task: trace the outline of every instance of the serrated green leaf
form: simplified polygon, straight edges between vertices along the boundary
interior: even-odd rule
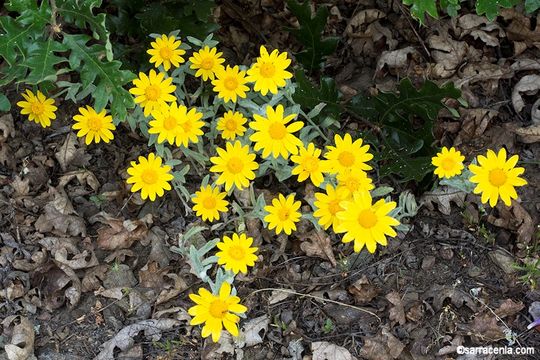
[[[26,46],[35,30],[34,26],[30,26],[24,27],[22,26],[12,18],[8,16],[2,16],[0,19],[0,27],[4,30],[0,34],[0,54],[10,66],[15,64],[18,54],[24,54]]]
[[[92,93],[95,102],[96,112],[104,108],[110,102],[110,107],[115,123],[125,120],[127,114],[127,110],[134,107],[133,97],[123,86],[135,78],[134,74],[126,70],[119,70],[122,64],[118,61],[101,61],[106,51],[103,45],[98,44],[87,46],[87,42],[91,40],[90,36],[82,35],[72,35],[64,34],[64,44],[71,50],[69,58],[69,62],[72,69],[80,73],[83,86],[83,90],[91,84],[97,88]]]
[[[410,11],[412,16],[418,20],[422,24],[424,24],[425,16],[426,13],[434,18],[438,18],[437,4],[435,0],[403,0],[403,4],[411,6]]]
[[[530,14],[534,12],[540,8],[540,0],[525,0],[525,9],[527,14]]]
[[[339,119],[340,110],[339,99],[339,92],[337,91],[335,81],[330,78],[321,78],[320,88],[315,87],[306,76],[303,70],[299,70],[295,72],[295,78],[297,86],[292,97],[295,102],[301,106],[304,111],[308,112],[321,103],[327,104],[321,111],[318,118],[323,120],[325,116],[330,116],[335,119]]]
[[[7,112],[11,109],[11,105],[9,100],[4,94],[0,94],[0,112]]]
[[[476,5],[476,11],[478,15],[485,15],[489,21],[493,21],[499,13],[499,7],[506,8],[510,8],[519,2],[518,1],[506,0],[477,0]]]
[[[304,65],[304,67],[310,71],[320,69],[323,59],[334,52],[337,46],[339,39],[338,37],[332,37],[322,38],[322,34],[326,25],[327,19],[329,14],[328,9],[324,6],[319,6],[314,16],[312,16],[310,1],[305,1],[301,4],[296,0],[287,0],[287,4],[293,15],[297,17],[300,27],[288,29],[304,47],[305,49],[295,55],[298,61]]]
[[[104,13],[94,14],[94,9],[100,8],[102,1],[100,0],[56,0],[57,10],[58,14],[66,21],[74,24],[79,28],[83,29],[87,28],[93,32],[94,38],[102,41],[105,45],[107,60],[112,61],[113,57],[112,45],[110,41],[110,34],[106,26],[106,14]]]
[[[57,78],[57,71],[54,66],[57,64],[67,61],[66,58],[57,56],[54,52],[64,52],[68,49],[65,45],[56,41],[50,38],[48,40],[39,42],[37,48],[29,54],[29,58],[21,64],[31,69],[24,82],[29,84],[36,85],[44,81],[50,81],[55,82]]]

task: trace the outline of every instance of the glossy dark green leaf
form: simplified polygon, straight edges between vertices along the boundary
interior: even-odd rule
[[[540,0],[525,0],[525,9],[528,14],[532,13],[539,9],[540,7]]]
[[[7,112],[11,109],[11,105],[9,100],[4,94],[0,94],[0,112]]]
[[[50,38],[48,40],[39,42],[37,49],[31,52],[27,60],[22,63],[22,65],[28,67],[30,71],[25,80],[26,83],[34,85],[38,84],[44,81],[56,81],[58,72],[55,68],[55,65],[67,61],[67,59],[61,56],[57,56],[55,53],[67,51],[67,47],[61,43],[60,43]]]
[[[437,4],[435,0],[403,0],[403,4],[411,6],[410,9],[411,15],[415,18],[422,24],[424,24],[426,13],[430,15],[430,16],[434,18],[438,18]]]
[[[520,1],[512,0],[476,0],[476,11],[478,15],[485,15],[488,20],[492,21],[496,18],[499,13],[499,7],[506,8],[510,8],[517,4]]]

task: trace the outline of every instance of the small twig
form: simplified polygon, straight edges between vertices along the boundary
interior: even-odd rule
[[[259,289],[254,291],[245,297],[247,298],[257,293],[267,291],[278,291],[302,297],[305,297],[325,302],[327,302],[346,307],[354,309],[368,314],[373,316],[377,318],[379,322],[382,322],[381,318],[374,313],[368,310],[355,306],[337,301],[323,298],[318,296],[307,294],[300,293],[292,290],[287,289],[275,288],[265,288]]]
[[[129,197],[124,203],[123,205],[119,210],[115,216],[116,217],[118,217],[120,214],[124,209],[127,205],[134,195],[134,193],[132,193]]]

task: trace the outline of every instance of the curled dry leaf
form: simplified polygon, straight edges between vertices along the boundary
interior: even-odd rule
[[[360,355],[364,358],[370,360],[390,360],[397,359],[403,351],[405,345],[398,340],[386,327],[383,327],[379,333],[375,336],[370,338],[364,338],[365,344],[360,350]]]
[[[43,213],[36,221],[35,226],[37,231],[44,233],[55,231],[64,234],[75,236],[86,236],[86,226],[84,220],[77,216],[75,211],[68,197],[63,188],[59,187],[55,189],[51,187],[49,190],[49,194],[53,195],[53,200],[45,205]]]
[[[423,295],[424,300],[429,298],[433,298],[433,307],[438,311],[443,308],[444,302],[447,298],[450,298],[452,304],[459,308],[465,305],[470,309],[474,311],[476,310],[476,306],[471,296],[463,291],[451,286],[446,286],[435,284]]]
[[[356,56],[372,56],[378,52],[374,45],[384,39],[385,42],[389,50],[394,50],[399,42],[394,39],[391,31],[386,27],[381,24],[379,20],[387,16],[385,13],[376,9],[367,9],[359,11],[355,14],[348,24],[345,31],[346,36],[350,39],[351,45],[353,52]]]
[[[477,108],[475,109],[460,109],[460,113],[462,120],[459,133],[454,142],[454,146],[458,146],[464,142],[482,136],[491,122],[499,113],[497,110]]]
[[[155,305],[161,304],[166,302],[172,299],[177,297],[181,292],[187,290],[188,286],[184,279],[177,274],[172,273],[164,275],[166,284],[165,282],[164,288],[159,294],[155,302]]]
[[[494,215],[489,215],[487,221],[493,225],[514,231],[517,233],[517,246],[521,249],[525,248],[531,241],[536,231],[535,225],[531,216],[520,203],[513,200],[511,205],[508,209],[504,204],[500,203],[496,207],[499,213],[499,217],[495,217]]]
[[[152,341],[158,341],[161,337],[161,331],[170,330],[182,323],[180,321],[172,319],[151,319],[149,320],[144,320],[134,324],[125,327],[116,334],[113,338],[102,345],[102,350],[93,360],[105,360],[114,359],[114,352],[116,348],[120,349],[122,351],[126,351],[132,347],[135,343],[135,337],[143,330],[145,337]]]
[[[81,283],[82,287],[81,291],[84,292],[97,290],[102,286],[102,282],[110,266],[102,264],[87,270]]]
[[[4,347],[5,352],[9,360],[29,360],[36,359],[34,352],[34,348],[35,334],[33,324],[26,317],[14,316],[6,317],[2,323],[4,327],[4,334],[10,334],[11,339]]]
[[[509,40],[514,41],[524,41],[529,46],[533,46],[540,41],[540,22],[525,15],[513,8],[509,9],[501,9],[500,14],[509,24],[505,26],[505,29]]]
[[[512,103],[514,108],[517,113],[519,113],[524,109],[525,103],[521,94],[524,93],[528,95],[535,94],[540,90],[540,75],[527,75],[521,78],[515,86],[512,92]]]
[[[446,78],[452,76],[456,71],[461,63],[463,62],[468,50],[468,46],[465,42],[453,40],[447,32],[441,35],[432,35],[428,37],[427,42],[428,45],[431,50],[431,54],[436,63],[435,63],[432,74],[438,78]]]
[[[266,333],[267,333],[270,322],[270,317],[266,314],[253,319],[248,321],[243,324],[241,333],[238,338],[237,343],[240,348],[245,347],[249,347],[257,345],[262,343]]]
[[[497,319],[492,313],[487,314],[477,315],[474,319],[472,325],[464,327],[470,331],[471,338],[475,344],[483,344],[489,342],[498,341],[506,338],[503,328],[497,324]]]
[[[386,299],[393,305],[389,311],[389,316],[390,320],[394,323],[398,323],[403,326],[406,322],[406,318],[405,316],[404,307],[400,295],[396,292],[392,292],[386,295]]]
[[[300,247],[308,256],[315,256],[330,261],[330,262],[334,268],[337,263],[333,253],[330,237],[325,231],[321,230],[313,230],[307,233],[298,233],[298,237],[302,240]]]
[[[426,206],[430,210],[435,210],[434,205],[437,205],[440,212],[445,215],[451,215],[451,202],[453,202],[458,206],[463,206],[466,194],[466,193],[450,187],[446,186],[441,186],[436,189],[423,195],[420,200],[420,204]]]
[[[15,129],[13,121],[13,118],[11,114],[7,114],[0,116],[0,144],[6,142],[9,137],[15,137]]]
[[[10,184],[13,189],[15,193],[14,194],[15,197],[22,197],[28,195],[30,191],[30,179],[26,178],[25,180],[21,178],[17,175],[14,180]]]
[[[355,359],[346,348],[328,342],[322,341],[320,342],[314,342],[311,344],[312,356],[312,360],[351,360]]]
[[[525,307],[523,303],[521,302],[515,302],[511,299],[506,299],[495,311],[495,312],[500,318],[504,318],[510,316],[512,316],[519,312]]]
[[[95,175],[91,172],[87,170],[82,170],[76,171],[69,172],[60,177],[59,182],[59,187],[63,187],[69,183],[69,182],[75,178],[78,180],[81,185],[87,185],[95,191],[99,191],[100,184],[98,180]]]
[[[376,68],[376,72],[378,72],[384,68],[385,65],[392,69],[398,69],[407,67],[410,63],[409,56],[418,52],[412,45],[407,47],[391,51],[384,51],[378,59]]]
[[[98,236],[97,243],[98,247],[104,250],[108,250],[125,249],[131,247],[134,242],[138,240],[143,240],[148,235],[148,224],[152,224],[152,215],[148,214],[140,220],[125,220],[114,218],[105,213],[100,213],[102,218],[96,217],[93,218],[107,225],[97,230]]]
[[[70,132],[67,136],[65,141],[63,144],[55,154],[55,156],[63,171],[65,171],[71,166],[78,167],[82,167],[88,165],[88,162],[91,157],[85,150],[84,148],[79,148],[78,145],[77,137],[75,133]]]
[[[484,17],[473,14],[465,14],[458,19],[458,26],[464,31],[459,35],[462,40],[465,36],[470,35],[475,39],[479,39],[488,46],[496,47],[500,45],[499,38],[505,38],[505,31],[497,24],[489,21]]]
[[[364,275],[352,284],[347,290],[354,296],[356,304],[361,305],[368,303],[380,293],[380,289],[372,284],[371,284],[366,275]]]
[[[92,250],[84,250],[81,252],[76,245],[77,240],[72,238],[68,238],[46,237],[39,241],[40,244],[48,250],[57,262],[65,265],[75,270],[97,266],[98,262],[97,258]]]

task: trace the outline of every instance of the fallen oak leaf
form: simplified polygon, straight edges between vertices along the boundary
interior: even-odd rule
[[[389,312],[389,317],[391,321],[399,323],[400,325],[404,325],[406,322],[404,307],[400,295],[395,291],[386,295],[386,299],[393,305]]]
[[[510,316],[512,316],[519,312],[524,308],[524,304],[521,302],[515,302],[511,299],[506,299],[495,311],[495,312],[501,319]]]
[[[98,235],[97,244],[100,249],[107,250],[126,249],[132,246],[133,243],[138,240],[140,241],[146,238],[149,229],[147,225],[152,223],[152,215],[148,214],[140,220],[125,220],[114,218],[105,213],[100,213],[92,218],[107,225],[97,230]]]
[[[334,268],[337,263],[333,253],[330,237],[327,233],[322,230],[313,230],[305,234],[301,234],[297,235],[302,241],[300,248],[309,256],[313,256],[322,258],[322,259],[330,261],[330,262]]]
[[[538,92],[540,89],[540,75],[527,75],[520,79],[513,89],[512,94],[512,103],[514,108],[517,113],[519,113],[524,109],[525,103],[520,93],[525,93],[530,94]]]
[[[9,360],[29,360],[36,359],[34,352],[35,331],[32,323],[26,317],[14,316],[8,316],[2,323],[5,329],[9,328],[14,322],[18,322],[13,327],[12,331],[10,331],[11,335],[10,343],[6,344],[4,347],[5,352]],[[5,334],[8,331],[4,331]]]
[[[270,317],[266,314],[259,317],[250,320],[243,324],[242,329],[237,341],[238,347],[242,348],[245,347],[251,347],[262,343],[265,335],[267,333],[270,322]]]
[[[312,356],[312,360],[353,360],[355,359],[346,348],[324,341],[314,342],[311,344]]]
[[[69,166],[84,166],[88,165],[88,162],[91,157],[83,148],[77,148],[78,143],[76,133],[70,132],[66,137],[65,141],[60,148],[55,154],[55,156],[63,171],[67,170]]]
[[[380,293],[380,289],[372,284],[371,284],[366,275],[364,275],[356,281],[350,286],[349,285],[348,291],[353,295],[355,299],[355,303],[361,305],[368,303]]]
[[[364,338],[364,345],[360,350],[360,355],[364,358],[370,360],[391,360],[396,359],[400,356],[406,346],[394,336],[391,333],[386,327],[383,327],[379,333],[376,336],[368,338]]]
[[[442,214],[447,215],[451,215],[451,202],[457,203],[455,204],[461,207],[464,203],[466,193],[464,192],[448,186],[441,186],[431,192],[423,194],[420,200],[420,204],[426,206],[430,210],[435,210],[434,204],[438,205],[438,209]]]

